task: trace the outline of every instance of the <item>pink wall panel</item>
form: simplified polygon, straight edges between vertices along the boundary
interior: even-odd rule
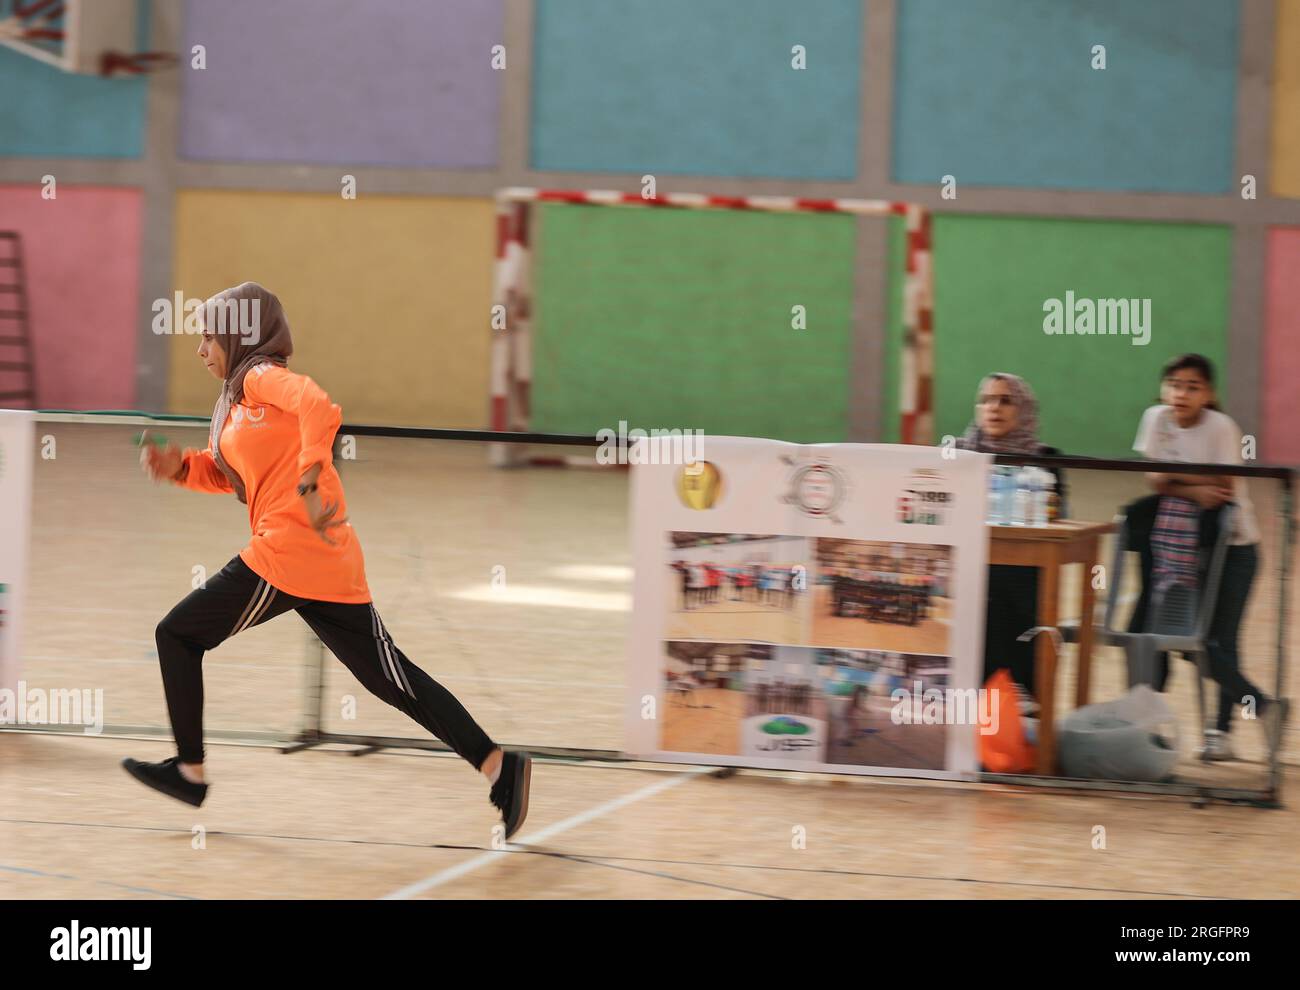
[[[37,373],[37,404],[44,408],[133,408],[135,397],[136,334],[141,228],[141,196],[138,190],[101,187],[74,187],[60,184],[54,200],[41,199],[39,185],[0,185],[0,228],[22,233]]]
[[[1264,427],[1260,453],[1262,460],[1300,466],[1300,228],[1275,228],[1270,231],[1266,278],[1266,319],[1263,381]]]

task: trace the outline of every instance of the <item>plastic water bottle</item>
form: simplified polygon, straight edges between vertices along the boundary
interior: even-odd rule
[[[1037,483],[1034,490],[1034,502],[1033,525],[1037,527],[1046,527],[1049,523],[1049,514],[1048,510],[1050,495],[1055,486],[1055,479],[1051,472],[1041,468],[1035,468]]]
[[[1015,487],[1014,468],[1004,466],[996,468],[998,483],[995,513],[995,525],[1010,525]]]
[[[1014,482],[1015,487],[1012,506],[1011,525],[1016,526],[1025,526],[1031,524],[1031,508],[1033,496],[1033,485],[1032,468],[1026,467],[1021,468],[1015,475]]]
[[[1003,521],[1003,494],[1005,478],[1004,469],[999,466],[994,466],[989,475],[989,489],[987,507],[987,523],[991,525],[1001,525]]]

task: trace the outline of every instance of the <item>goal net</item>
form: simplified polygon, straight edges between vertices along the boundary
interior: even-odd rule
[[[896,381],[900,439],[906,443],[930,443],[932,353],[930,216],[921,206],[885,201],[670,193],[649,199],[630,193],[510,188],[497,196],[497,252],[492,309],[491,430],[593,436],[600,429],[698,429],[713,435],[748,435],[807,442],[847,440],[850,394],[862,384],[851,380],[857,217],[899,218],[906,230],[899,316],[903,334],[895,365],[882,377]],[[494,445],[493,462],[512,465],[529,459],[522,445]]]

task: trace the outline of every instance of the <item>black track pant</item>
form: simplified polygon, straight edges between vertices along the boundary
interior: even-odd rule
[[[219,572],[177,604],[157,626],[156,637],[169,715],[181,762],[200,763],[204,759],[202,714],[204,697],[201,666],[203,655],[233,635],[292,609],[297,611],[331,652],[344,663],[365,688],[390,705],[400,709],[478,769],[496,746],[456,698],[413,663],[394,645],[372,604],[347,604],[310,600],[289,595],[269,585],[236,556]]]

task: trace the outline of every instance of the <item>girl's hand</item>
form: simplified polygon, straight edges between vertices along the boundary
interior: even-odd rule
[[[1182,493],[1193,500],[1204,509],[1212,509],[1232,500],[1235,494],[1232,489],[1219,485],[1197,485],[1186,487]]]
[[[1236,500],[1236,493],[1234,484],[1230,480],[1224,483],[1220,483],[1210,486],[1215,489],[1220,497],[1220,504],[1224,504]]]
[[[336,541],[330,538],[328,530],[348,524],[348,517],[335,518],[338,512],[338,503],[323,501],[319,489],[314,489],[303,496],[309,521],[312,527],[325,543],[336,546]],[[318,464],[304,474],[301,480],[303,484],[315,484],[320,472]]]
[[[142,436],[140,462],[142,470],[155,482],[175,481],[183,467],[183,459],[181,449],[173,443],[164,447],[160,447],[149,441],[147,434]]]

